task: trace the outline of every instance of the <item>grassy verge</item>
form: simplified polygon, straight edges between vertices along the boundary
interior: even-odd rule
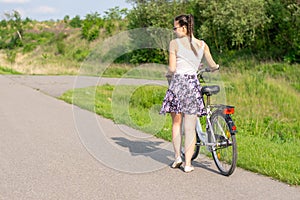
[[[256,172],[267,175],[290,184],[300,185],[300,151],[299,147],[300,143],[300,128],[299,117],[300,107],[296,105],[300,104],[300,95],[292,83],[287,82],[284,77],[275,79],[260,73],[249,73],[235,74],[236,78],[227,83],[226,94],[230,103],[236,106],[236,112],[233,117],[238,127],[239,132],[237,136],[238,140],[238,147],[239,157],[238,166]]]
[[[22,74],[14,70],[9,68],[3,67],[0,66],[0,74],[4,75],[13,74],[17,75],[18,74]]]
[[[63,94],[60,99],[96,113],[106,118],[111,119],[116,123],[128,125],[132,127],[157,136],[166,140],[170,141],[171,137],[170,133],[171,129],[171,119],[167,116],[158,115],[162,99],[166,90],[166,87],[160,86],[145,86],[141,87],[133,86],[124,86],[122,85],[117,87],[106,84],[106,85],[95,87],[82,88],[68,91]]]
[[[270,138],[258,135],[256,136],[242,133],[237,135],[238,147],[238,166],[248,170],[272,177],[275,179],[285,182],[292,185],[300,185],[299,165],[300,167],[300,153],[299,149],[300,141],[298,140],[292,140],[288,142],[273,142]],[[241,124],[239,130],[242,128]]]

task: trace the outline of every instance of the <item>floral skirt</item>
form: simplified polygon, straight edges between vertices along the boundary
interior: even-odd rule
[[[171,112],[178,113],[183,113],[191,115],[196,115],[201,116],[206,115],[203,98],[201,94],[201,87],[197,75],[187,75],[175,74],[172,78],[168,89],[164,98],[160,112],[160,114],[171,113]]]

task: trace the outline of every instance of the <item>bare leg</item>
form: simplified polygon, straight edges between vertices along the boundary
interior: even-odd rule
[[[181,113],[175,114],[177,113],[171,113],[172,119],[172,139],[175,155],[175,159],[179,157],[181,154],[181,131],[182,115]]]
[[[185,166],[191,166],[191,159],[194,152],[195,142],[195,129],[197,116],[195,115],[189,115],[185,114],[184,117],[184,122],[185,140]]]

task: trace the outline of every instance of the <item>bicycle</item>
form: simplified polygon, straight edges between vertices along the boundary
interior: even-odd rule
[[[211,96],[216,94],[220,92],[220,87],[217,85],[210,86],[203,86],[201,90],[202,96],[206,95],[206,101],[205,105],[206,113],[206,118],[205,122],[206,132],[203,131],[201,123],[199,117],[197,117],[196,128],[196,141],[193,155],[192,160],[196,159],[199,154],[201,146],[206,146],[209,152],[211,152],[215,163],[222,175],[229,176],[233,173],[236,167],[237,157],[237,149],[236,136],[237,130],[233,120],[232,121],[231,115],[234,114],[234,106],[219,104],[211,104]],[[206,83],[203,77],[203,73],[211,71],[207,68],[198,71],[198,78],[201,83]],[[184,158],[184,149],[182,149],[182,155]]]

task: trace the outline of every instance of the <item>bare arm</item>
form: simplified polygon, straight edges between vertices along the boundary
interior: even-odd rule
[[[169,71],[170,73],[174,73],[176,70],[176,57],[175,53],[171,53],[170,51],[169,56]]]
[[[206,60],[207,63],[212,70],[215,70],[219,69],[219,65],[217,64],[216,64],[211,55],[210,50],[208,46],[208,45],[205,44],[204,51],[204,56]]]
[[[175,73],[176,69],[176,55],[177,47],[176,40],[175,42],[174,40],[170,42],[169,53],[169,66],[167,75],[173,75],[171,74]]]

